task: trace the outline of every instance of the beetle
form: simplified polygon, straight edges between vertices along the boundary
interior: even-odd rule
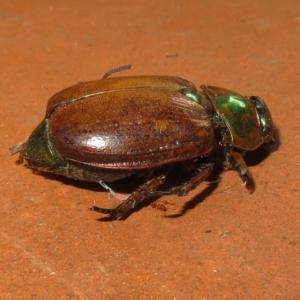
[[[54,173],[79,180],[100,182],[112,182],[135,174],[148,176],[147,181],[114,209],[109,209],[93,206],[92,210],[120,219],[138,204],[151,196],[173,195],[184,196],[207,178],[216,164],[227,170],[236,170],[251,194],[254,190],[254,181],[243,158],[244,154],[272,141],[274,133],[274,127],[270,111],[264,101],[257,96],[246,97],[224,88],[202,85],[199,91],[193,83],[181,78],[172,76],[144,76],[108,77],[112,74],[132,67],[130,65],[117,68],[108,72],[99,80],[76,84],[59,92],[49,99],[45,117],[42,121],[27,139],[9,150],[11,155],[19,153],[21,161],[29,167],[41,171]],[[188,181],[164,191],[157,190],[163,183],[175,163],[181,163],[185,168],[195,172]]]

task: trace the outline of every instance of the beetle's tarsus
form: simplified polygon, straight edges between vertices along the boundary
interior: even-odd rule
[[[123,214],[117,209],[107,209],[95,206],[92,206],[90,209],[90,210],[105,214],[111,216],[109,217],[113,217],[117,219],[121,219],[123,216]]]
[[[243,176],[244,182],[243,186],[244,185],[246,187],[250,194],[254,193],[255,187],[254,181],[251,175],[249,177],[249,173],[247,173]]]
[[[243,184],[248,190],[251,195],[254,192],[255,188],[255,184],[251,174],[242,156],[239,152],[233,152],[229,155],[227,159],[230,164],[231,168],[237,171],[243,182]]]

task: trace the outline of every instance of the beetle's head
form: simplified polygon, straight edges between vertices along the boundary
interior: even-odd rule
[[[274,141],[274,132],[275,130],[273,122],[270,111],[265,103],[260,97],[256,96],[252,96],[250,97],[249,98],[251,102],[252,102],[256,109],[258,118],[259,119],[261,132],[264,143],[269,143],[273,141]]]

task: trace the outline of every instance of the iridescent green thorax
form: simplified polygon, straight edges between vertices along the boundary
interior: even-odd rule
[[[261,130],[260,122],[258,117],[256,108],[248,98],[234,92],[222,88],[207,86],[201,86],[205,94],[210,100],[216,111],[227,125],[232,137],[232,146],[248,151],[253,150],[260,146],[264,142]]]

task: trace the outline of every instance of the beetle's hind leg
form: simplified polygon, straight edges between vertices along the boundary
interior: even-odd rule
[[[164,183],[166,177],[166,173],[163,173],[151,179],[144,184],[136,191],[131,195],[121,204],[114,209],[108,209],[95,206],[92,207],[91,210],[96,211],[100,213],[107,214],[118,219],[120,219],[128,212],[132,209],[138,204],[148,198],[154,195],[157,188]]]
[[[95,206],[92,207],[91,210],[101,213],[110,215],[110,216],[115,218],[120,219],[128,212],[133,209],[136,205],[140,203],[146,199],[153,196],[158,196],[169,195],[174,194],[180,196],[184,196],[188,194],[188,192],[195,188],[209,176],[213,169],[213,163],[202,163],[194,167],[198,169],[198,173],[188,181],[181,185],[174,187],[169,190],[163,191],[155,191],[159,186],[163,184],[166,178],[167,172],[164,173],[152,178],[144,184],[136,191],[131,195],[121,204],[114,209],[108,209]]]

